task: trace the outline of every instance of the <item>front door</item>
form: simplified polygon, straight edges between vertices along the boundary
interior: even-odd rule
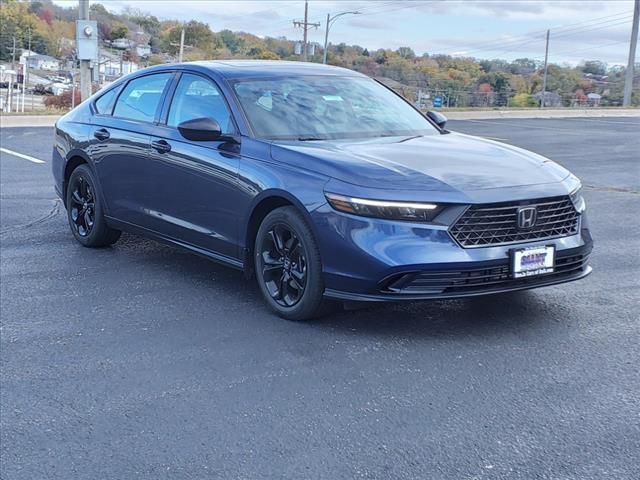
[[[226,140],[196,142],[185,139],[176,127],[184,121],[206,117],[216,120],[221,127],[223,135],[234,135],[237,131],[222,93],[210,79],[192,73],[182,73],[168,110],[166,124],[158,126],[156,133],[151,136],[150,157],[153,163],[148,180],[149,196],[153,198],[152,215],[155,229],[174,238],[233,259],[239,258],[238,243],[238,228],[240,205],[246,203],[246,195],[238,187],[238,174],[240,158],[240,144]]]

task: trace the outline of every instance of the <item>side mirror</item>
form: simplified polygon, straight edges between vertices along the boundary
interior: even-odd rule
[[[439,112],[435,111],[428,111],[426,115],[430,119],[437,125],[443,130],[447,121],[448,120],[446,116]]]
[[[197,118],[180,123],[177,127],[182,136],[188,140],[199,141],[215,141],[222,135],[221,128],[216,120],[209,118]]]

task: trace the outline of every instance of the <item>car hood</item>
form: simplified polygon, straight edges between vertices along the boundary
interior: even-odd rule
[[[542,156],[516,147],[485,139],[456,133],[427,135],[418,137],[392,137],[343,141],[281,142],[272,143],[271,154],[275,160],[314,171],[343,182],[366,187],[403,190],[453,191],[465,192],[489,189],[547,184],[560,182],[571,174],[567,170]]]

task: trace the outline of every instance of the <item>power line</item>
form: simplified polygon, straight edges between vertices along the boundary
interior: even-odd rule
[[[576,50],[569,50],[558,52],[554,52],[553,54],[554,56],[567,54],[572,53],[579,53],[584,51],[588,51],[615,45],[620,44],[625,44],[628,42],[624,41],[618,41],[610,43],[593,46],[587,48]]]
[[[538,35],[542,36],[546,33],[546,29],[529,32],[530,33],[514,37],[510,39],[498,39],[471,44],[464,45],[456,47],[457,51],[466,47],[471,47],[470,52],[495,50],[506,45],[510,47],[524,45],[533,38]],[[617,22],[623,19],[631,18],[630,12],[622,12],[617,14],[593,18],[592,19],[561,26],[550,27],[556,37],[556,33],[569,32],[577,29],[568,27],[579,25],[585,26],[578,28],[590,27],[609,22]],[[624,14],[626,17],[618,18],[610,18],[613,17],[619,17]],[[604,19],[610,19],[603,22],[599,21]]]
[[[541,39],[546,32],[546,29],[528,33],[519,37],[514,37],[510,40],[499,40],[493,41],[484,45],[480,44],[475,44],[475,48],[471,48],[471,50],[467,50],[467,53],[472,52],[493,51],[499,49],[502,51],[512,51],[513,47],[518,47],[529,43],[540,35]],[[553,35],[555,39],[562,33],[577,30],[574,28],[567,30],[552,27]],[[583,22],[578,22],[583,24],[592,22],[597,19],[593,19]],[[594,25],[585,25],[587,28],[582,31],[591,31],[587,29]],[[456,50],[463,49],[464,51],[464,46],[458,46]],[[610,21],[618,21],[621,19],[607,20]],[[619,25],[616,23],[606,27]],[[510,47],[507,49],[501,48],[505,46]],[[595,25],[600,25],[597,22]]]

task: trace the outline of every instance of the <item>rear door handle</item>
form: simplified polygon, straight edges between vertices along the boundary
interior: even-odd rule
[[[170,151],[171,151],[171,146],[167,141],[163,140],[157,140],[151,142],[151,147],[157,151],[159,153],[166,153]]]
[[[109,131],[103,128],[102,129],[96,130],[94,133],[94,137],[99,140],[104,140],[109,139],[110,135]]]

